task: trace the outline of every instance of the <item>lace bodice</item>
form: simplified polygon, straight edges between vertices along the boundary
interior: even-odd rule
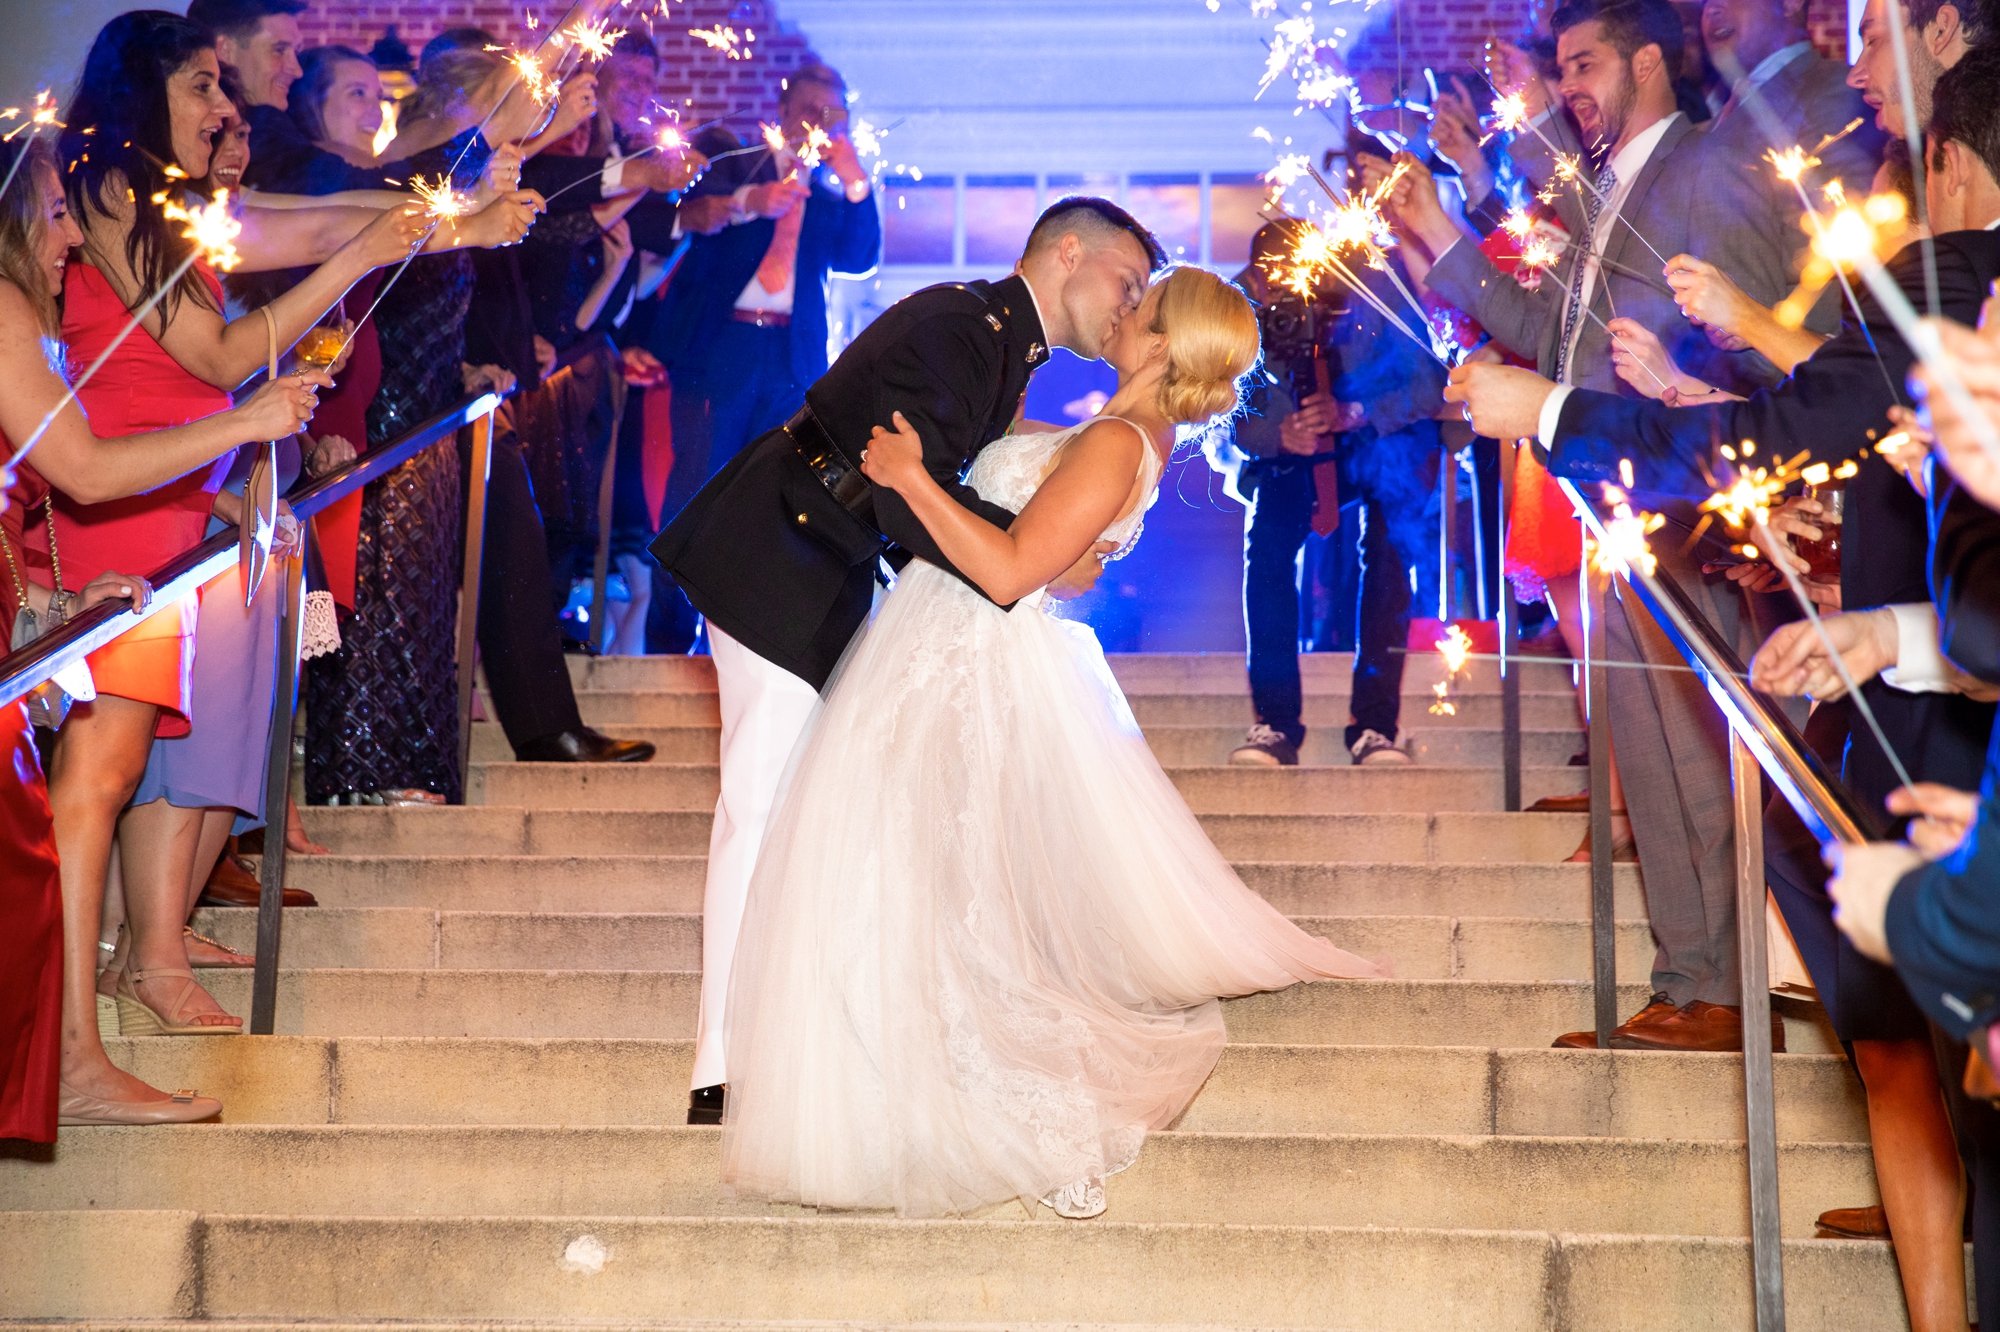
[[[1060,449],[1093,422],[1086,422],[1062,431],[1006,436],[989,444],[976,458],[965,480],[985,499],[1019,513],[1040,486]],[[1104,558],[1107,563],[1127,555],[1142,532],[1145,512],[1157,498],[1161,465],[1149,438],[1140,463],[1145,477],[1143,500],[1107,527],[1101,539],[1116,543],[1117,550]]]

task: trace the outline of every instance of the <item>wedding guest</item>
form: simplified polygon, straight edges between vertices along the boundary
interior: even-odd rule
[[[13,627],[24,608],[44,627],[103,600],[124,598],[142,607],[151,595],[145,579],[107,569],[76,592],[61,592],[50,561],[25,540],[27,529],[45,521],[51,483],[83,501],[103,502],[152,489],[230,454],[241,444],[289,433],[311,415],[312,386],[327,383],[324,375],[288,376],[262,389],[241,407],[171,428],[100,439],[79,405],[61,406],[68,386],[49,366],[45,346],[61,334],[57,300],[72,246],[83,243],[48,146],[30,136],[0,147],[0,175],[14,175],[0,202],[0,444],[10,453],[54,414],[29,460],[0,481],[0,622]],[[0,748],[17,780],[0,783],[0,1070],[0,1136],[52,1141],[59,1116],[66,1125],[188,1122],[214,1116],[221,1104],[189,1093],[166,1094],[110,1064],[98,1036],[94,986],[98,949],[95,894],[66,894],[49,795],[23,701],[0,709]],[[71,783],[105,780],[84,754]]]
[[[807,65],[792,74],[778,106],[786,148],[779,152],[742,155],[720,162],[689,191],[694,199],[730,199],[733,223],[714,235],[694,236],[669,281],[648,348],[671,373],[674,464],[662,513],[663,525],[749,441],[785,422],[803,404],[805,389],[827,369],[826,283],[831,273],[864,274],[878,262],[882,235],[870,178],[847,135],[846,85],[838,73],[823,65]],[[743,145],[720,127],[697,137],[695,147],[712,159]],[[807,167],[797,156],[812,127],[831,137],[819,168]],[[694,613],[677,588],[673,590],[681,634],[692,640]]]
[[[1588,195],[1581,180],[1554,200],[1569,235],[1584,239],[1533,293],[1504,277],[1439,208],[1427,173],[1412,158],[1395,206],[1433,255],[1430,286],[1556,382],[1616,389],[1607,320],[1622,314],[1651,329],[1684,360],[1724,387],[1772,382],[1776,372],[1754,354],[1722,352],[1692,329],[1657,281],[1643,276],[1661,255],[1696,253],[1716,263],[1760,300],[1774,302],[1790,287],[1787,263],[1753,182],[1713,168],[1699,130],[1678,110],[1674,81],[1684,42],[1681,20],[1666,0],[1573,0],[1554,15],[1565,96],[1585,132],[1606,154]],[[1653,970],[1654,997],[1614,1034],[1619,1048],[1724,1050],[1741,1049],[1740,979],[1736,956],[1735,877],[1726,726],[1694,675],[1615,669],[1610,674],[1609,712],[1625,788],[1659,793],[1659,798],[1630,802],[1626,827],[1613,820],[1615,836],[1632,835],[1644,873],[1649,917],[1660,948]],[[1726,642],[1745,641],[1743,604],[1733,584],[1709,585],[1701,571],[1708,547],[1688,539],[1702,519],[1691,501],[1645,496],[1645,508],[1665,515],[1678,535],[1654,541],[1663,575],[1674,580]],[[1679,667],[1682,657],[1634,599],[1613,599],[1606,620],[1609,659]],[[1595,1043],[1594,1033],[1565,1033],[1559,1043]]]

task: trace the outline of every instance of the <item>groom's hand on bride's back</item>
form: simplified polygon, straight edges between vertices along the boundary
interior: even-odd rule
[[[1116,549],[1115,543],[1108,541],[1098,541],[1067,571],[1048,585],[1047,594],[1057,600],[1073,599],[1091,591],[1103,570],[1103,557]]]

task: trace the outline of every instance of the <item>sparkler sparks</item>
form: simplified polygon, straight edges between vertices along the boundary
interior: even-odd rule
[[[424,205],[426,215],[440,222],[454,221],[475,211],[473,199],[467,193],[453,188],[448,177],[440,176],[434,183],[414,176],[407,185]]]
[[[690,29],[688,35],[701,41],[713,50],[721,52],[730,60],[749,60],[752,54],[745,43],[755,41],[754,31],[739,34],[735,28],[719,24],[713,29]]]
[[[1450,700],[1451,687],[1463,672],[1472,654],[1474,642],[1461,625],[1454,623],[1437,640],[1436,649],[1446,671],[1446,678],[1432,685],[1435,698],[1428,711],[1433,715],[1456,716],[1456,704]]]
[[[1586,538],[1587,555],[1597,572],[1630,578],[1635,568],[1650,576],[1657,569],[1657,559],[1650,550],[1649,537],[1666,523],[1663,515],[1634,511],[1627,492],[1609,483],[1603,485],[1604,500],[1611,509],[1611,516],[1603,521],[1603,541]]]
[[[555,100],[560,91],[558,84],[543,68],[539,60],[532,53],[514,52],[509,57],[509,62],[517,72],[520,84],[526,88],[538,106],[547,106]]]
[[[45,127],[63,128],[63,123],[57,119],[57,105],[49,89],[42,89],[37,92],[33,105],[25,113],[20,107],[10,107],[0,110],[0,120],[22,119],[22,123],[12,128],[0,137],[0,142],[10,142],[22,132],[34,133]]]
[[[242,230],[241,223],[228,212],[228,190],[219,188],[212,202],[189,209],[163,191],[152,196],[153,202],[162,206],[163,214],[169,221],[186,222],[184,236],[194,242],[197,256],[217,270],[232,271],[241,260],[233,241]]]
[[[1773,165],[1780,180],[1797,187],[1806,171],[1821,164],[1821,159],[1807,153],[1801,146],[1795,145],[1781,152],[1775,149],[1767,150],[1765,157]]]
[[[599,62],[608,59],[616,43],[627,34],[624,29],[613,29],[603,22],[579,19],[561,34],[580,51]]]

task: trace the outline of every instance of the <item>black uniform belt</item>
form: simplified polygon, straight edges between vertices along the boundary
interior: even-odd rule
[[[872,528],[872,484],[838,446],[808,405],[802,408],[783,428],[791,439],[798,454],[836,502]]]

